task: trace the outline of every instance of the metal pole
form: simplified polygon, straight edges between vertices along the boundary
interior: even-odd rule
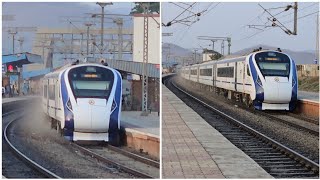
[[[297,18],[298,14],[297,16],[298,10],[297,12],[298,8],[298,4],[296,1],[294,4],[294,30],[292,34],[295,35],[297,35]]]
[[[15,52],[15,34],[11,34],[13,35],[13,44],[12,42],[13,46],[13,48],[12,46],[13,50],[13,55]]]
[[[215,41],[213,39],[212,41],[212,49],[214,52],[214,45]]]
[[[103,41],[104,39],[104,35],[103,37],[104,33],[104,6],[100,6],[102,7],[102,14],[101,18],[102,16],[101,21],[101,54],[102,54],[104,47]]]
[[[120,18],[116,20],[116,23],[118,27],[118,58],[119,60],[122,59],[122,55],[123,41],[123,36],[122,32],[123,20],[124,19]]]
[[[88,24],[87,29],[87,60],[88,62],[89,52],[89,30],[90,26]]]
[[[100,5],[102,9],[101,20],[101,51],[100,53],[102,54],[104,49],[104,45],[103,43],[104,39],[103,35],[104,37],[104,7],[107,5],[111,5],[114,3],[109,3],[97,2],[96,4]]]
[[[142,111],[141,115],[144,116],[148,116],[148,93],[148,66],[147,68],[148,62],[148,25],[149,27],[148,19],[149,19],[148,15],[149,7],[149,3],[145,3],[147,4],[145,6],[142,2],[140,5],[144,8],[144,32],[143,51],[143,63],[142,88]]]
[[[224,40],[222,40],[221,47],[221,54],[224,55]]]
[[[320,39],[319,34],[319,24],[320,26],[319,21],[319,11],[317,14],[317,25],[316,23],[317,28],[316,43],[316,57],[318,61],[317,63],[319,64],[320,57],[320,53],[319,50],[320,52],[319,47],[320,49],[319,44],[319,37]]]
[[[232,54],[231,53],[230,51],[231,47],[231,38],[227,38],[228,44],[228,55]]]

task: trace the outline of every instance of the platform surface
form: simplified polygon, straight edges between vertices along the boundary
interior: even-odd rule
[[[2,104],[12,102],[21,100],[25,100],[35,98],[41,98],[41,96],[16,96],[18,97],[3,98],[2,99]]]
[[[153,135],[159,138],[160,136],[160,117],[159,117],[157,112],[153,112],[147,116],[141,116],[141,111],[122,111],[121,116],[121,120],[120,122],[122,127],[127,128],[129,128],[137,131],[140,132],[148,134]]]
[[[298,91],[298,99],[301,100],[308,100],[316,102],[320,103],[319,102],[319,93],[312,92],[302,91]]]
[[[185,104],[169,90],[164,86],[162,86],[162,168],[162,178],[273,178],[269,174],[248,156],[227,140],[227,139],[211,126],[195,112]]]

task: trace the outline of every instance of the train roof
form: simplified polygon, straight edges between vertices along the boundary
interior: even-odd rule
[[[71,67],[77,66],[88,65],[93,65],[104,66],[104,65],[100,63],[84,62],[86,63],[72,64],[67,64],[61,67],[60,67],[49,73],[44,76],[46,78],[54,77],[58,77],[60,74],[61,73]]]
[[[262,52],[276,52],[288,55],[286,53],[277,51],[275,50],[260,50],[262,51],[252,52],[245,55],[234,56],[232,55],[230,56],[226,56],[225,58],[217,60],[213,60],[204,62],[197,64],[196,64],[185,66],[183,67],[191,67],[199,65],[209,65],[223,63],[230,63],[235,62],[239,60],[247,57],[253,54],[254,54]]]

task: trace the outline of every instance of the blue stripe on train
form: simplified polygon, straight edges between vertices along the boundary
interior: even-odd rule
[[[253,79],[256,92],[256,96],[255,100],[253,100],[254,107],[257,109],[262,110],[262,103],[264,100],[264,91],[263,87],[262,87],[257,83],[258,77],[259,77],[255,67],[253,63],[253,55],[251,55],[249,59],[249,63],[251,72]]]
[[[295,109],[297,101],[297,96],[298,86],[298,82],[296,70],[296,66],[294,61],[292,59],[292,78],[295,83],[293,87],[292,86],[292,91],[291,100],[289,104],[289,110],[292,111]]]
[[[74,116],[72,112],[68,109],[66,105],[69,98],[69,97],[66,85],[65,76],[64,78],[65,72],[63,72],[61,76],[61,91],[63,103],[65,122],[64,133],[64,137],[69,140],[73,140],[74,122]],[[71,120],[67,120],[67,118],[69,119]]]
[[[119,75],[120,74],[116,72],[114,73],[117,78],[116,87],[115,93],[113,101],[115,101],[116,105],[116,109],[114,110],[110,116],[109,127],[109,141],[112,141],[115,136],[117,136],[118,131],[120,127],[119,126],[120,117],[119,116],[119,111],[121,111],[121,103],[122,87],[121,78],[123,78]]]

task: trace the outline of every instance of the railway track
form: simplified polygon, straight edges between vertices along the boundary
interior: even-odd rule
[[[189,106],[197,112],[201,112],[201,116],[212,126],[225,136],[230,141],[254,160],[271,175],[276,178],[319,178],[319,165],[300,154],[280,143],[272,139],[242,123],[236,119],[222,112],[188,93],[178,87],[168,78],[163,81],[165,85]]]
[[[5,124],[2,124],[6,126],[3,130],[2,149],[3,149],[2,154],[3,159],[2,160],[3,167],[2,171],[4,176],[8,178],[60,178],[60,177],[32,160],[16,148],[10,140],[10,129],[16,121],[22,118],[22,115],[20,115],[17,117]],[[12,114],[19,112],[19,111],[15,110],[17,111],[11,111],[2,115],[2,119],[3,119]]]
[[[73,143],[72,145],[76,148],[82,153],[96,159],[102,163],[109,165],[107,166],[112,166],[132,175],[139,178],[159,178],[159,163],[150,159],[137,155],[117,147],[111,146],[110,145],[106,146],[86,146],[80,145]]]
[[[260,112],[262,111],[254,112],[252,111],[253,113],[262,115],[263,116],[267,117],[271,120],[280,122],[286,124],[299,130],[301,130],[316,136],[319,136],[319,129],[318,125],[316,125],[312,123],[312,126],[306,126],[302,124],[307,124],[304,122],[298,122],[300,121],[304,121],[305,120],[301,120],[300,117],[294,117],[300,120],[298,121],[291,121],[289,120],[283,119],[279,117],[277,117],[281,115],[281,114],[273,112],[274,113]],[[292,115],[289,115],[285,114],[285,116],[292,117],[293,119]]]

